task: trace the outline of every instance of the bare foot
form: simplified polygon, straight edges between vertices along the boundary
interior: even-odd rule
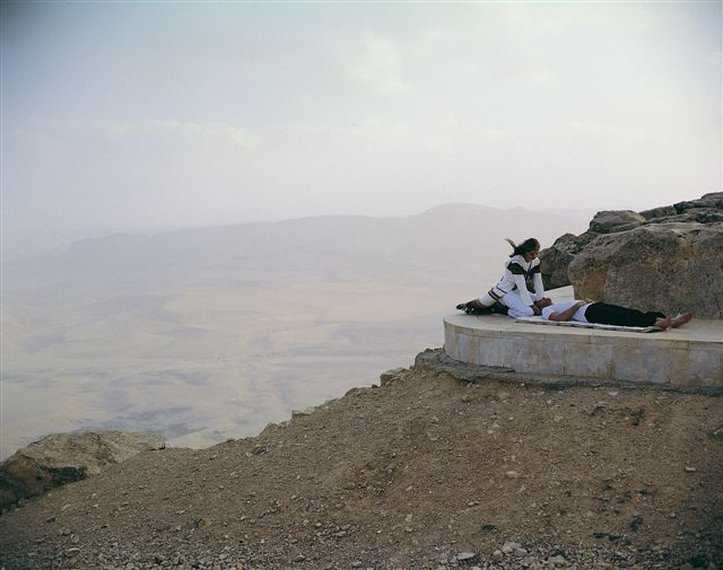
[[[672,326],[673,321],[671,317],[667,317],[663,319],[660,318],[656,319],[655,326],[656,326],[664,330],[664,331],[668,329]]]
[[[693,317],[692,313],[684,313],[686,314],[681,314],[675,317],[672,321],[671,325],[673,328],[677,328],[691,321]]]

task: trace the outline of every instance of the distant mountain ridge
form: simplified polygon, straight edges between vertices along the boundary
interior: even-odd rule
[[[471,204],[444,204],[412,216],[388,218],[348,215],[335,215],[270,222],[258,222],[216,227],[182,229],[150,235],[123,233],[75,241],[61,254],[21,258],[7,263],[8,285],[11,289],[40,278],[52,281],[81,281],[86,285],[93,281],[145,281],[161,274],[177,283],[192,281],[206,272],[239,274],[247,270],[294,275],[298,278],[313,276],[331,279],[357,279],[389,274],[401,279],[413,278],[442,278],[455,270],[465,272],[467,267],[490,264],[497,270],[500,260],[510,250],[503,238],[523,239],[535,235],[545,246],[562,233],[584,230],[586,217],[532,211],[521,208],[504,210]]]

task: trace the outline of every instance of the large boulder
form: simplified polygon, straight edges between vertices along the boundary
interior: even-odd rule
[[[568,267],[577,254],[589,243],[600,234],[589,231],[578,236],[568,233],[558,238],[551,247],[542,250],[539,255],[541,272],[544,286],[546,290],[567,286],[571,284],[568,275]]]
[[[723,225],[723,192],[705,194],[700,199],[681,202],[636,213],[628,210],[598,212],[590,223],[590,230],[578,236],[565,234],[540,253],[541,271],[546,289],[572,284],[578,297],[668,312],[691,310],[701,317],[723,318],[723,264],[721,260]]]
[[[599,212],[594,216],[589,225],[589,231],[604,234],[632,229],[646,223],[646,218],[635,212],[628,210],[613,210],[609,211],[603,211]]]
[[[73,433],[51,434],[19,450],[0,465],[0,508],[5,508],[24,498],[39,495],[55,487],[100,473],[106,467],[126,460],[142,451],[161,449],[165,447],[165,440],[160,434],[150,433],[107,431],[86,431]]]
[[[648,310],[658,310],[669,314],[690,311],[701,317],[723,318],[723,223],[708,224],[692,223],[661,223],[642,226],[626,232],[599,236],[585,247],[568,266],[568,274],[578,298],[585,298]]]

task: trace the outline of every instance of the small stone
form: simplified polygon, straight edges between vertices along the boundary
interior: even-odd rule
[[[556,566],[564,566],[568,564],[567,560],[561,555],[557,555],[551,558],[550,557],[549,562]]]
[[[521,544],[514,542],[507,541],[509,542],[505,542],[501,549],[504,554],[511,554],[517,549],[521,548]]]
[[[352,562],[351,565],[353,568],[357,568],[362,566],[362,561],[358,560],[356,560]]]
[[[501,550],[497,549],[493,552],[492,556],[496,559],[501,559],[504,557],[504,553]]]
[[[461,552],[456,555],[456,561],[461,562],[470,563],[478,559],[478,554],[471,552]]]
[[[496,530],[496,525],[489,523],[482,523],[480,527],[480,530],[484,532],[490,532]]]
[[[520,477],[519,473],[515,470],[505,471],[505,476],[510,479],[516,479]]]
[[[380,385],[384,386],[398,379],[405,370],[404,368],[397,368],[391,369],[386,371],[380,375]]]
[[[698,470],[694,467],[690,466],[687,466],[684,468],[685,472],[692,473],[697,471]]]

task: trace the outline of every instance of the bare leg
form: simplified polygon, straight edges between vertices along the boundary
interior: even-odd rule
[[[684,313],[686,314],[681,314],[675,317],[672,321],[671,325],[673,328],[677,328],[691,321],[693,317],[692,313]]]

